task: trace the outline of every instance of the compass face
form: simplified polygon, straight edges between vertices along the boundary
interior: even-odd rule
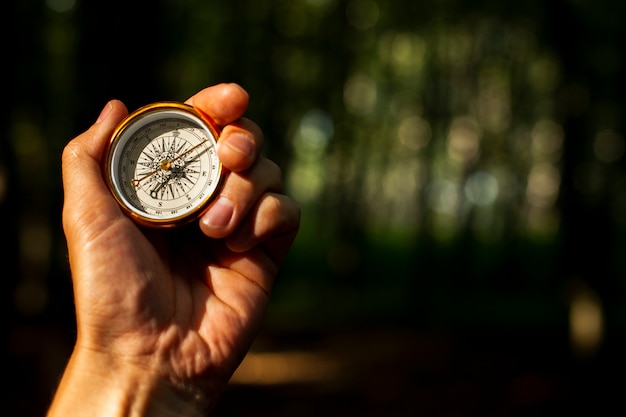
[[[142,225],[168,227],[192,221],[203,213],[213,199],[225,175],[216,150],[218,135],[217,128],[209,119],[189,106],[178,103],[163,102],[149,105],[129,115],[120,125],[113,135],[106,153],[104,168],[107,181],[114,196],[128,215]]]

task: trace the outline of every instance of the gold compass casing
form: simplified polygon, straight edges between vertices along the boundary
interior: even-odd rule
[[[147,105],[136,110],[123,119],[113,133],[105,149],[102,164],[104,179],[112,194],[124,212],[139,225],[151,227],[173,227],[189,223],[202,215],[217,195],[227,174],[217,155],[217,145],[221,131],[214,121],[201,111],[187,104],[171,101],[163,101]]]

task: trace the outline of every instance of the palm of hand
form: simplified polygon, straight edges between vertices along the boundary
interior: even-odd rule
[[[262,267],[269,262],[262,248],[256,247],[247,252],[237,253],[230,251],[222,240],[212,240],[203,235],[195,224],[176,230],[139,230],[129,219],[123,218],[113,222],[91,242],[82,262],[90,267],[94,276],[106,277],[84,289],[89,295],[80,299],[88,305],[78,307],[79,317],[90,331],[81,339],[88,345],[113,352],[133,363],[160,373],[175,381],[197,380],[210,375],[224,383],[232,373],[248,348],[261,315],[268,302],[268,291],[263,283],[269,279],[267,270]],[[94,265],[99,265],[100,271],[93,271]]]

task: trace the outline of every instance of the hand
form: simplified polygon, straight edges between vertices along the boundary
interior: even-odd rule
[[[300,208],[282,193],[281,171],[274,163],[260,156],[263,138],[259,128],[252,122],[242,117],[248,105],[248,94],[237,85],[224,84],[203,89],[186,102],[201,109],[223,127],[218,152],[224,166],[230,171],[218,198],[200,220],[180,229],[150,230],[140,228],[122,213],[104,183],[100,167],[104,147],[114,128],[128,112],[122,103],[114,100],[107,104],[97,122],[67,145],[62,158],[64,193],[63,225],[66,236],[74,289],[78,332],[75,347],[49,412],[49,416],[91,415],[203,415],[211,409],[252,342],[267,306],[273,282],[299,228]]]

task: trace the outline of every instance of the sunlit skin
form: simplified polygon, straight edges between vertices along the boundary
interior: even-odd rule
[[[105,144],[115,127],[128,113],[124,104],[115,100],[107,104],[96,123],[66,146],[62,159],[64,194],[63,225],[66,236],[74,291],[78,333],[75,346],[47,416],[186,416],[205,415],[210,411],[251,344],[267,306],[273,282],[298,230],[301,211],[293,200],[282,194],[281,170],[272,162],[260,155],[263,143],[262,133],[254,123],[242,117],[248,105],[248,94],[238,85],[224,84],[206,88],[186,102],[204,111],[223,128],[218,153],[229,174],[217,200],[199,221],[179,229],[143,230],[122,213],[103,181],[100,163]]]

